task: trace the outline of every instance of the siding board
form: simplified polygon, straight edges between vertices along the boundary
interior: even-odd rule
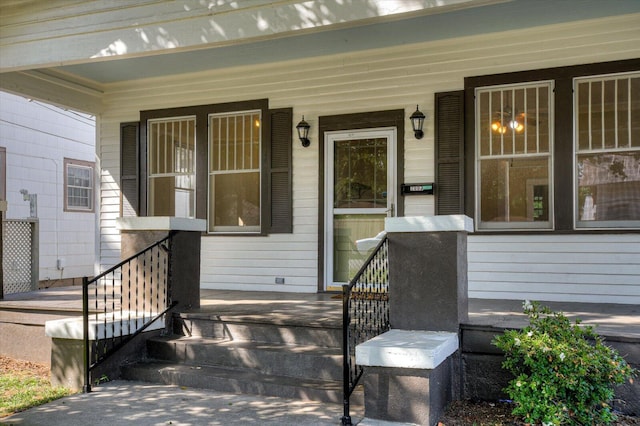
[[[603,274],[569,273],[571,272],[564,273],[552,272],[541,275],[540,273],[508,272],[502,271],[499,276],[502,281],[513,283],[526,283],[537,282],[543,285],[543,283],[566,284],[565,288],[570,288],[572,283],[580,283],[580,285],[591,285],[595,284],[602,285],[620,285],[637,286],[637,275]],[[492,282],[496,276],[496,272],[492,271],[488,272],[482,272],[474,271],[473,276],[475,281]],[[603,269],[601,264],[601,270]]]
[[[480,262],[495,263],[505,262],[512,263],[536,263],[559,264],[573,264],[575,265],[587,263],[606,265],[615,264],[637,264],[639,254],[630,253],[628,254],[614,254],[605,257],[602,252],[584,253],[561,252],[551,253],[515,253],[508,251],[508,247],[505,247],[505,251],[492,253],[476,253],[470,251],[468,257],[470,263]]]
[[[577,235],[503,236],[474,235],[469,238],[469,297],[489,298],[494,297],[515,299],[526,297],[540,300],[585,301],[640,304],[640,234],[575,234]]]
[[[490,272],[495,279],[495,273],[507,273],[511,272],[535,274],[561,274],[565,273],[570,274],[577,270],[584,274],[601,274],[603,270],[602,264],[573,264],[563,263],[559,264],[539,263],[513,263],[509,262],[501,263],[492,263],[474,262],[469,265],[469,273],[478,274],[484,272]],[[618,275],[628,275],[635,278],[634,285],[638,280],[638,268],[637,264],[616,264],[614,272]]]

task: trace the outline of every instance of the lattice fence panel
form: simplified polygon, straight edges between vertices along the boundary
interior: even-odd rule
[[[4,294],[21,293],[35,290],[34,284],[32,279],[33,251],[32,243],[33,239],[34,226],[32,222],[16,220],[5,220],[4,225],[3,248],[3,278]]]

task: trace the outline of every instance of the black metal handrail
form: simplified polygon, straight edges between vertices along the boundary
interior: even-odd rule
[[[362,367],[357,365],[355,361],[355,349],[357,345],[383,333],[390,329],[389,316],[389,278],[388,255],[388,239],[385,235],[348,285],[343,285],[343,395],[344,413],[342,419],[342,425],[352,425],[350,413],[350,398],[358,383],[364,371]]]
[[[173,232],[169,235],[126,259],[90,280],[86,278],[83,281],[83,329],[84,351],[84,392],[91,392],[91,371],[145,330],[178,303],[171,298],[171,251]],[[90,343],[89,325],[94,326],[94,335]]]

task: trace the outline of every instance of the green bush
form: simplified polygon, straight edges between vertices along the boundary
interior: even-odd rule
[[[548,307],[542,307],[536,302],[524,301],[523,308],[529,319],[530,324],[522,330],[510,330],[494,339],[493,344],[505,352],[504,368],[513,373],[514,378],[504,390],[515,403],[514,415],[522,416],[527,423],[550,425],[579,425],[610,424],[616,417],[609,406],[614,396],[614,385],[623,383],[627,380],[632,380],[633,370],[615,350],[605,345],[601,337],[596,334],[591,326],[580,326],[580,319],[574,325],[561,313],[552,312]]]

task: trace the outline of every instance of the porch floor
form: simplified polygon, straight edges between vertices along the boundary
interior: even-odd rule
[[[275,323],[341,327],[342,315],[341,295],[334,293],[309,293],[250,292],[229,290],[212,290],[202,289],[201,294],[201,308],[192,312],[211,313],[227,319],[236,318],[246,320],[267,320]],[[597,333],[606,336],[622,336],[634,339],[640,339],[640,306],[622,304],[559,302],[540,302],[556,311],[561,311],[570,319],[580,318],[583,324],[594,325]],[[0,310],[15,310],[81,312],[81,286],[54,288],[25,293],[6,295],[4,300],[0,300]],[[525,326],[527,322],[522,310],[522,300],[469,299],[469,320],[468,324],[504,328],[515,328]]]

